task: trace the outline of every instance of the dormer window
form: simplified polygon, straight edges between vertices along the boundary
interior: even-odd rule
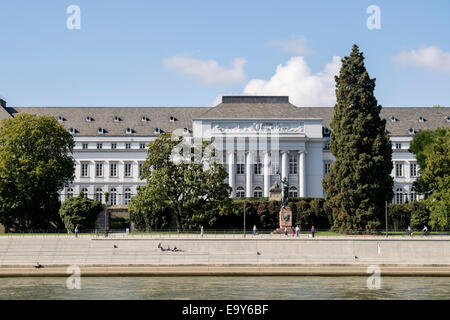
[[[69,133],[74,134],[76,131],[74,128],[69,128]]]
[[[175,122],[176,121],[175,117],[171,116],[170,118],[170,122]]]
[[[410,135],[413,135],[415,132],[414,128],[409,128],[409,130],[408,131]]]
[[[391,116],[390,120],[393,122],[397,122],[398,120],[395,116]]]
[[[128,134],[130,134],[134,131],[130,128],[126,128],[126,133]]]
[[[189,129],[188,128],[184,128],[184,133],[187,134],[189,133]]]
[[[63,122],[65,120],[64,117],[60,116],[59,115],[57,120],[60,122]]]
[[[93,118],[89,116],[87,116],[86,119],[87,122],[89,122],[93,121]]]
[[[114,122],[119,122],[120,120],[121,119],[117,116],[114,117]]]
[[[424,122],[425,120],[421,115],[418,119],[419,122]]]
[[[148,118],[146,116],[142,116],[141,121],[144,122],[148,121]]]
[[[155,128],[154,131],[155,134],[160,134],[161,133],[161,129],[159,128]]]
[[[98,134],[103,134],[104,133],[104,129],[102,128],[98,128]]]
[[[446,118],[446,122],[450,122],[450,116],[447,116]]]

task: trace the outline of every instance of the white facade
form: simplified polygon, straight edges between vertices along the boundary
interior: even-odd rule
[[[137,191],[137,187],[147,183],[140,178],[139,168],[146,158],[146,145],[163,132],[178,132],[196,139],[212,139],[221,154],[219,158],[224,164],[229,174],[227,181],[232,188],[231,197],[268,197],[270,188],[279,178],[278,173],[289,180],[291,197],[323,197],[322,180],[334,159],[329,149],[329,127],[333,114],[333,108],[319,108],[297,107],[289,103],[288,96],[222,96],[222,102],[214,107],[23,107],[6,107],[6,102],[0,99],[0,119],[12,117],[20,113],[53,116],[72,134],[76,143],[73,154],[75,161],[75,174],[73,182],[61,192],[61,200],[83,193],[90,198],[105,201],[105,192],[109,193],[109,204],[126,204]],[[380,116],[386,120],[386,126],[392,142],[393,151],[394,202],[400,203],[422,198],[414,192],[412,186],[420,172],[414,155],[407,150],[415,132],[450,126],[450,108],[436,108],[382,108]]]
[[[334,158],[328,148],[329,136],[323,134],[322,119],[264,119],[259,121],[254,119],[224,120],[193,120],[193,131],[191,135],[195,138],[212,139],[222,154],[223,162],[229,175],[227,180],[232,189],[231,197],[268,197],[270,188],[279,178],[278,172],[289,181],[291,196],[308,197],[323,197],[322,180]],[[145,180],[140,179],[139,166],[146,160],[146,149],[141,147],[157,137],[109,137],[77,136],[73,155],[75,160],[75,178],[72,184],[61,193],[62,201],[68,196],[77,196],[82,190],[90,198],[99,200],[99,194],[109,193],[109,204],[127,204],[131,196],[136,194],[138,186],[147,184]],[[414,156],[408,149],[412,137],[400,137],[392,136],[394,168],[392,174],[394,178],[394,202],[402,203],[423,197],[413,192],[412,185],[420,172]],[[100,200],[105,201],[104,194]],[[112,150],[112,144],[117,145]]]

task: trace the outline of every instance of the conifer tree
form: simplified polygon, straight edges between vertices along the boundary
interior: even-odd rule
[[[337,103],[334,108],[334,115],[330,126],[332,130],[331,134],[330,149],[335,158],[328,173],[323,181],[325,196],[328,206],[332,209],[334,221],[333,229],[341,231],[360,230],[371,231],[384,228],[384,215],[385,201],[390,202],[393,196],[393,180],[390,175],[393,167],[392,162],[392,146],[385,127],[386,122],[380,118],[381,107],[374,96],[375,80],[370,78],[364,64],[364,57],[358,46],[354,44],[351,54],[343,59],[339,76],[335,76]]]

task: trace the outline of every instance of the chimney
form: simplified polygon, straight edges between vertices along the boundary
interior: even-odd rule
[[[287,96],[246,96],[236,95],[234,96],[222,96],[222,103],[289,103],[289,97]]]

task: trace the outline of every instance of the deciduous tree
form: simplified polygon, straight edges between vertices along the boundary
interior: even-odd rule
[[[74,162],[71,154],[73,150],[73,137],[52,117],[27,114],[20,114],[13,118],[2,120],[0,127],[0,223],[4,225],[7,230],[45,229],[55,227],[60,227],[62,223],[57,212],[60,205],[58,192],[73,179],[74,169]]]
[[[181,137],[174,136],[169,133],[164,133],[148,145],[147,159],[142,168],[142,177],[147,180],[147,185],[140,188],[138,195],[131,200],[130,209],[134,217],[138,213],[154,215],[163,212],[169,212],[174,217],[178,230],[183,230],[202,225],[212,225],[217,216],[224,210],[231,207],[230,188],[226,182],[227,174],[222,164],[214,161],[214,152],[208,154],[207,150],[212,150],[207,142],[199,146],[189,144]],[[179,148],[184,144],[184,151],[188,150],[187,154],[182,154]],[[193,154],[199,154],[203,156],[194,158]],[[135,217],[136,221],[140,220]]]

